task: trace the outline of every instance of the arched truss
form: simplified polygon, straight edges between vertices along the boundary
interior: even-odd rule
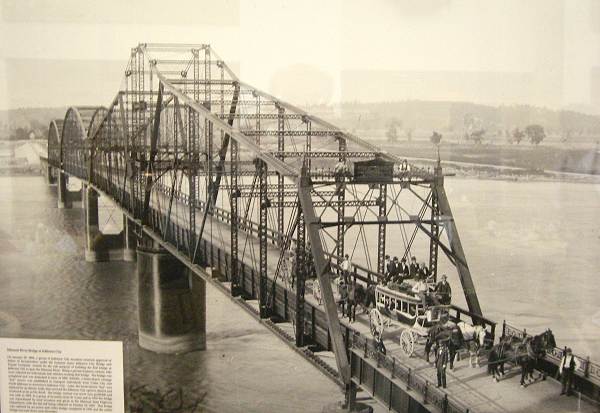
[[[49,125],[48,134],[48,146],[47,144],[48,152],[48,162],[52,165],[58,167],[60,164],[61,142],[63,119],[57,119],[51,121]]]
[[[132,49],[122,88],[107,108],[69,108],[62,123],[62,169],[93,183],[111,196],[143,224],[186,253],[193,264],[201,259],[200,240],[208,235],[213,242],[228,242],[235,285],[238,262],[249,262],[259,272],[261,313],[269,306],[267,268],[277,278],[289,251],[293,251],[299,272],[295,282],[303,282],[308,261],[314,262],[318,277],[324,277],[348,253],[361,273],[372,280],[383,275],[385,254],[407,257],[414,254],[427,263],[435,275],[438,264],[438,248],[444,252],[450,265],[456,267],[469,309],[474,316],[481,316],[481,311],[443,185],[443,176],[439,165],[433,171],[418,167],[379,149],[370,143],[294,106],[242,82],[209,45],[141,44]],[[345,352],[340,345],[339,326],[333,321],[330,326],[334,348],[341,373]],[[278,245],[280,256],[277,263],[267,262],[267,251],[270,244]],[[212,222],[226,221],[228,234],[212,227]],[[397,235],[395,245],[385,244],[391,227]],[[331,292],[326,283],[321,282],[326,303]],[[336,173],[336,167],[345,163],[349,173]],[[211,225],[209,233],[203,231],[207,222]],[[337,320],[334,306],[329,315]],[[440,237],[446,231],[448,243]],[[304,285],[295,284],[298,292]]]

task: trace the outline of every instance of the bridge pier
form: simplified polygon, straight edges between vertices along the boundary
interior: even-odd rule
[[[68,179],[67,175],[63,172],[59,171],[57,182],[58,204],[58,209],[67,209],[72,207],[71,199],[70,201],[69,197],[69,192],[67,186]]]
[[[44,175],[46,183],[49,185],[54,185],[58,182],[54,174],[54,168],[50,165],[46,163],[44,163],[43,162],[41,170],[42,169],[41,173]]]
[[[126,215],[123,215],[123,260],[127,262],[136,262],[136,248],[137,240],[136,235],[134,231],[134,223],[129,220]]]
[[[83,191],[83,197],[82,201],[84,210],[85,232],[85,238],[86,242],[85,249],[85,260],[89,262],[114,261],[128,260],[125,255],[124,242],[124,236],[125,230],[118,234],[103,234],[99,227],[98,201],[99,195],[96,190],[84,184]],[[130,254],[127,258],[131,258]]]
[[[69,176],[61,170],[54,172],[58,174],[57,178],[53,178],[57,185],[58,203],[58,209],[70,209],[74,207],[78,208],[83,206],[83,196],[82,191],[69,191],[68,186]],[[53,176],[52,171],[51,172],[52,167],[50,165],[47,172],[49,176]],[[54,181],[46,181],[51,185]]]
[[[139,344],[142,348],[159,353],[181,353],[196,350],[204,350],[206,346],[206,300],[205,281],[193,275],[188,268],[175,257],[148,238],[144,238],[137,249],[138,299],[138,322]]]

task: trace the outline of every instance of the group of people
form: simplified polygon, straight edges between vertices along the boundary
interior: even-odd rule
[[[415,256],[412,256],[410,264],[407,264],[406,259],[402,258],[399,262],[398,257],[393,257],[393,260],[389,255],[385,255],[385,270],[386,270],[384,282],[386,283],[393,282],[399,284],[406,279],[428,280],[430,276],[430,272],[425,262],[418,264]]]
[[[434,305],[450,305],[452,293],[450,285],[447,281],[446,274],[442,275],[441,279],[435,286],[432,292],[429,286],[433,281],[429,270],[424,262],[419,265],[415,257],[411,257],[411,262],[408,266],[404,257],[399,262],[397,256],[392,259],[386,254],[386,271],[384,284],[394,283],[399,284],[408,279],[413,279],[417,281],[412,288],[412,292],[416,295],[420,297],[425,306],[429,297]]]

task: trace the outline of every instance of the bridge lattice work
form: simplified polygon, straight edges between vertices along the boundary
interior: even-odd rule
[[[209,45],[141,44],[132,50],[121,88],[107,107],[72,107],[62,120],[51,121],[48,136],[48,164],[80,179],[108,195],[136,221],[140,239],[145,228],[186,254],[192,264],[201,264],[200,241],[204,235],[227,237],[230,244],[233,294],[239,282],[236,268],[245,256],[251,255],[260,277],[259,299],[261,316],[267,317],[273,301],[267,279],[267,244],[276,244],[281,251],[275,278],[290,264],[296,272],[290,289],[296,291],[296,308],[303,308],[305,280],[314,273],[320,281],[334,350],[341,378],[348,383],[349,370],[329,277],[347,253],[364,271],[367,283],[383,275],[385,254],[401,247],[385,245],[392,226],[403,242],[399,255],[409,257],[419,243],[427,248],[431,273],[436,276],[439,248],[456,268],[471,314],[482,314],[444,189],[441,167],[427,171],[381,150],[370,143],[296,107],[242,82]],[[215,233],[209,229],[213,218],[228,220],[229,234]],[[296,344],[302,345],[303,311],[296,311]],[[259,237],[259,251],[253,250],[250,237]],[[449,237],[447,243],[440,238],[445,231]]]

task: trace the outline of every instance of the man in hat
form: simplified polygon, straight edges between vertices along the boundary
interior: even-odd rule
[[[409,267],[406,261],[406,258],[403,257],[401,260],[400,265],[400,274],[403,279],[407,278],[410,276],[410,272]]]
[[[390,256],[386,254],[385,257],[384,269],[385,273],[384,275],[389,276],[390,272],[390,267],[391,261]]]
[[[423,279],[426,282],[429,277],[429,270],[425,262],[422,262],[419,268],[419,278]]]
[[[447,345],[445,341],[442,341],[436,351],[436,355],[435,364],[437,372],[437,387],[441,387],[446,388],[446,368],[449,358],[449,354]]]
[[[349,255],[345,254],[344,258],[341,264],[341,268],[342,272],[343,280],[346,285],[348,285],[350,276],[350,264]]]
[[[397,271],[397,261],[391,260],[388,266],[388,272],[386,276],[385,281],[386,284],[394,279],[395,275]]]
[[[410,278],[416,278],[418,275],[419,269],[419,265],[417,264],[416,257],[413,256],[411,259],[411,263],[409,267],[409,274]]]
[[[579,363],[576,357],[572,353],[571,347],[566,349],[560,363],[559,368],[559,372],[561,375],[562,390],[560,394],[562,395],[567,394],[569,397],[572,393],[572,388],[575,371],[579,368]]]
[[[450,285],[447,281],[447,277],[446,274],[443,274],[440,281],[436,284],[435,291],[434,300],[436,304],[449,305],[451,301],[452,294]]]

